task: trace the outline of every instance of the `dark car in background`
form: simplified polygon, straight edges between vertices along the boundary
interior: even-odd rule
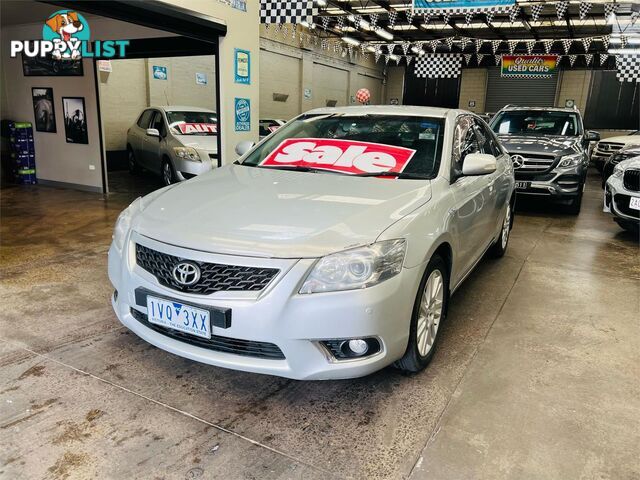
[[[579,214],[589,161],[589,144],[593,141],[598,141],[600,137],[597,132],[585,131],[581,115],[577,109],[566,108],[517,107],[506,106],[492,118],[490,126],[500,139],[504,147],[510,155],[514,165],[517,193],[521,195],[545,197],[565,206],[570,214]]]

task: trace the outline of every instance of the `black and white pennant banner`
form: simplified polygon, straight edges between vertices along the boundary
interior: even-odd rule
[[[640,82],[640,54],[624,54],[622,55],[616,55],[617,78],[621,82]]]
[[[531,8],[531,14],[533,22],[537,22],[541,13],[544,8],[544,4],[536,4],[538,5],[533,5]]]
[[[592,4],[588,2],[584,1],[583,0],[580,4],[579,9],[579,19],[584,20],[591,10],[592,8]]]
[[[414,66],[414,75],[419,78],[456,78],[460,76],[463,57],[459,54],[428,54],[416,59]]]

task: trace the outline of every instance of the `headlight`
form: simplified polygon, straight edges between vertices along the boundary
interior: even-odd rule
[[[612,175],[615,177],[622,177],[624,170],[620,165],[616,165],[615,167]]]
[[[580,152],[579,154],[574,154],[565,156],[559,161],[558,167],[564,168],[578,166],[583,160],[583,156]]]
[[[382,241],[366,247],[357,248],[329,255],[322,258],[317,262],[307,277],[299,293],[304,294],[350,290],[369,287],[382,282],[400,273],[404,259],[406,248],[405,240]]]
[[[112,237],[113,242],[117,249],[121,251],[124,246],[125,239],[130,229],[132,216],[139,208],[141,204],[141,196],[132,202],[123,212],[121,212],[117,219]]]
[[[187,159],[185,160],[197,161],[200,163],[201,159],[197,151],[192,147],[174,147],[174,152],[178,158]]]

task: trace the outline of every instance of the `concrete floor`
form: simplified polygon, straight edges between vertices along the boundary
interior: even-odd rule
[[[229,371],[195,363],[151,347],[120,326],[108,303],[111,290],[106,273],[106,254],[115,217],[132,196],[116,194],[104,199],[97,195],[40,187],[15,187],[2,190],[0,270],[0,477],[14,479],[63,478],[272,479],[353,478],[471,479],[475,478],[552,479],[640,479],[640,265],[637,239],[625,233],[601,211],[601,191],[595,174],[590,180],[581,215],[576,219],[530,203],[519,211],[506,258],[484,261],[455,296],[434,362],[421,374],[406,377],[391,368],[359,380],[312,383]]]

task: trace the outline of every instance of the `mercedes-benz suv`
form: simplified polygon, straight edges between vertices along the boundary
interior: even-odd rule
[[[547,197],[558,203],[566,205],[568,213],[579,214],[589,161],[588,151],[590,142],[599,140],[600,136],[597,132],[584,130],[582,118],[578,110],[566,108],[515,107],[506,106],[490,122],[491,127],[499,137],[503,145],[510,155],[514,165],[517,193],[523,195],[534,195]]]

